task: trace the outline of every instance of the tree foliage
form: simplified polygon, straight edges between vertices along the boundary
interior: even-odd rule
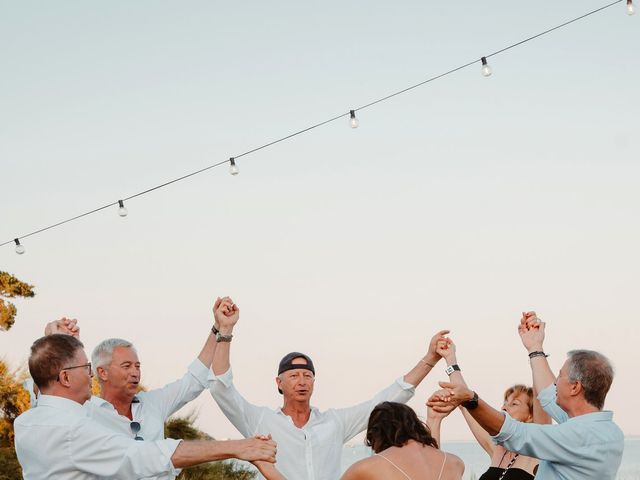
[[[13,298],[18,297],[29,298],[34,296],[33,286],[21,281],[9,273],[0,271],[0,325],[0,329],[5,330],[9,330],[14,323],[17,309],[13,303],[6,301],[1,297],[8,298]]]
[[[13,424],[18,415],[27,410],[30,405],[30,394],[23,388],[22,383],[26,376],[24,369],[11,370],[5,361],[0,360],[0,480],[22,480],[22,474],[20,466],[15,453]]]

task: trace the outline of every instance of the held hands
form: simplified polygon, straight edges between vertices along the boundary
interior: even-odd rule
[[[218,297],[215,302],[213,307],[214,317],[214,326],[223,334],[228,334],[232,332],[233,328],[239,319],[239,308],[235,305],[230,297],[224,297],[222,298]]]
[[[80,329],[77,325],[77,319],[69,319],[64,317],[59,320],[55,320],[46,324],[44,334],[46,336],[54,334],[64,334],[79,338],[80,334]]]
[[[445,336],[451,332],[448,330],[441,330],[432,337],[429,344],[427,353],[424,359],[428,364],[435,365],[443,356],[437,351],[439,342],[446,341],[449,339]]]
[[[429,424],[439,423],[451,413],[457,407],[454,405],[441,405],[437,410],[429,405],[430,397],[425,404],[427,407],[427,418]]]
[[[437,342],[436,351],[437,354],[444,358],[448,365],[452,365],[457,363],[456,354],[456,347],[453,341],[449,338],[445,338]]]
[[[538,351],[542,351],[545,337],[545,323],[538,319],[535,312],[531,311],[532,312],[524,312],[518,326],[518,332],[524,347],[526,348],[528,352]]]
[[[442,389],[435,392],[427,401],[427,406],[435,411],[435,412],[448,414],[452,409],[458,406],[462,403],[472,399],[474,396],[474,392],[462,384],[445,382],[439,382],[439,384]]]
[[[239,447],[237,457],[242,460],[253,462],[264,462],[275,463],[276,460],[277,446],[276,442],[272,440],[271,435],[265,436],[261,435],[253,438],[249,438],[242,440],[238,440]]]

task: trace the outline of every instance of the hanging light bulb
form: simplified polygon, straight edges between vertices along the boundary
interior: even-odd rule
[[[627,0],[627,14],[630,15],[634,15],[635,11],[635,8],[632,0]]]
[[[357,128],[359,125],[359,121],[356,116],[354,110],[350,110],[350,124],[351,128]]]
[[[25,253],[25,247],[22,245],[21,244],[18,238],[15,238],[14,241],[16,245],[15,250],[17,254],[21,255]]]
[[[128,211],[124,204],[123,200],[118,200],[119,207],[118,214],[121,217],[125,217],[128,215]]]
[[[239,167],[236,165],[234,156],[233,158],[232,156],[229,161],[230,163],[229,169],[229,173],[234,176],[239,174]]]
[[[491,76],[492,72],[492,70],[490,66],[489,66],[487,62],[486,57],[482,57],[481,59],[482,65],[481,72],[483,76],[487,77]]]

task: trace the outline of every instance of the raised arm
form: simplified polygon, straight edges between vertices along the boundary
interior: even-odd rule
[[[487,453],[491,458],[495,449],[495,445],[491,439],[490,435],[480,426],[464,407],[459,407],[470,430],[480,445]],[[456,347],[452,339],[448,338],[444,341],[439,342],[437,351],[445,360],[448,367],[458,365],[456,353]],[[462,374],[462,370],[456,370],[448,369],[450,381],[456,383],[466,386],[467,385]],[[452,406],[451,408],[456,408]]]
[[[435,366],[441,358],[440,354],[437,353],[437,346],[439,341],[446,340],[446,336],[449,332],[449,330],[441,330],[432,337],[429,343],[427,352],[409,372],[404,377],[404,381],[412,385],[417,386]]]
[[[217,376],[224,374],[230,369],[230,347],[233,329],[239,319],[239,309],[229,297],[224,297],[217,306],[216,310],[216,319],[219,324],[217,328],[219,331],[216,340],[218,344],[213,355],[213,361],[211,366],[214,373]]]
[[[217,345],[216,338],[214,331],[219,329],[219,321],[218,317],[222,314],[221,309],[221,305],[223,304],[223,300],[219,296],[214,303],[213,309],[214,319],[213,328],[208,332],[207,337],[198,357],[198,358],[208,369],[211,367]]]
[[[535,312],[525,312],[518,327],[518,332],[522,342],[529,355],[532,372],[534,389],[538,393],[550,385],[555,383],[556,379],[548,363],[543,347],[545,336],[545,323],[539,320],[536,316]]]

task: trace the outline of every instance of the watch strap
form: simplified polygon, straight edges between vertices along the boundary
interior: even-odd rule
[[[454,364],[447,366],[445,370],[445,373],[450,376],[452,374],[456,371],[461,371],[461,369],[458,364]]]

